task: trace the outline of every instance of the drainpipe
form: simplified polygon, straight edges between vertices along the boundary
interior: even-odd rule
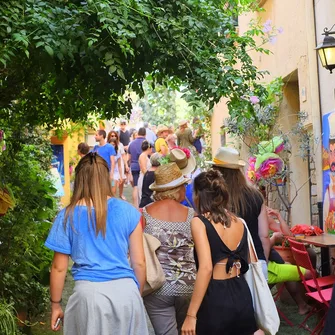
[[[309,63],[310,92],[310,97],[311,101],[310,105],[312,118],[313,134],[318,138],[319,142],[317,145],[315,157],[316,181],[319,227],[323,226],[323,220],[322,213],[323,201],[322,196],[323,192],[322,183],[323,185],[322,170],[322,127],[321,125],[322,119],[321,98],[320,91],[319,65],[315,48],[317,44],[316,29],[315,0],[305,2],[306,8],[306,21],[308,57]]]

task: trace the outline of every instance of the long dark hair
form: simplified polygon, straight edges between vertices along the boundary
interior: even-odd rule
[[[109,142],[111,145],[112,143],[115,144],[114,146],[116,154],[118,151],[118,140],[115,138],[111,138]]]
[[[106,230],[107,206],[107,198],[112,196],[111,184],[109,178],[109,170],[106,161],[95,152],[90,152],[80,160],[75,170],[75,177],[73,194],[71,198],[70,203],[66,208],[65,212],[64,225],[65,229],[68,220],[70,217],[70,223],[73,229],[73,215],[75,207],[77,206],[78,202],[83,201],[87,207],[89,216],[89,221],[95,229],[96,235],[100,232],[105,236]],[[92,214],[92,206],[95,210],[95,228],[94,225],[94,220]]]
[[[253,207],[257,205],[260,201],[260,200],[264,201],[262,195],[254,186],[248,185],[247,181],[243,173],[240,169],[231,169],[223,167],[215,166],[214,165],[213,169],[220,172],[222,176],[226,183],[229,194],[229,210],[233,212],[237,215],[245,218]]]
[[[228,211],[229,194],[227,188],[226,184],[220,172],[215,170],[210,170],[207,172],[203,172],[198,175],[194,180],[194,202],[198,210],[198,214],[207,214],[206,217],[209,216],[214,223],[219,223],[224,224],[228,227],[230,226],[232,218],[234,215]]]
[[[109,144],[113,134],[114,136],[115,134],[115,139],[116,137],[118,144],[119,142],[119,133],[117,131],[113,130],[112,130],[108,133],[107,140],[107,141]]]

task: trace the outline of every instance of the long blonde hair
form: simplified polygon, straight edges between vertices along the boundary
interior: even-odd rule
[[[109,178],[109,169],[106,161],[96,153],[90,152],[80,160],[75,170],[74,190],[69,204],[66,208],[64,222],[64,228],[68,220],[70,217],[70,223],[73,229],[73,214],[76,206],[79,202],[83,201],[88,208],[89,222],[95,230],[96,236],[101,232],[104,238],[106,231],[107,205],[107,198],[112,196],[111,184]],[[92,215],[92,207],[94,207],[95,213],[95,219]]]

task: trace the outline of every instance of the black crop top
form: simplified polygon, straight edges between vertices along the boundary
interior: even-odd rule
[[[247,272],[249,268],[248,261],[249,250],[248,246],[247,231],[244,226],[244,232],[241,240],[236,250],[230,250],[221,239],[217,232],[209,220],[203,216],[199,214],[198,218],[204,223],[210,247],[213,267],[219,261],[227,258],[226,270],[227,274],[233,266],[235,261],[240,261],[241,264],[240,273],[243,274]],[[194,249],[194,257],[197,269],[198,269],[199,265],[197,256],[196,249]]]

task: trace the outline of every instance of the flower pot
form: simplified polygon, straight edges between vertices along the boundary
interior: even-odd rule
[[[296,264],[294,259],[290,248],[289,247],[279,246],[275,246],[274,248],[280,255],[285,262],[290,263],[294,265]]]

